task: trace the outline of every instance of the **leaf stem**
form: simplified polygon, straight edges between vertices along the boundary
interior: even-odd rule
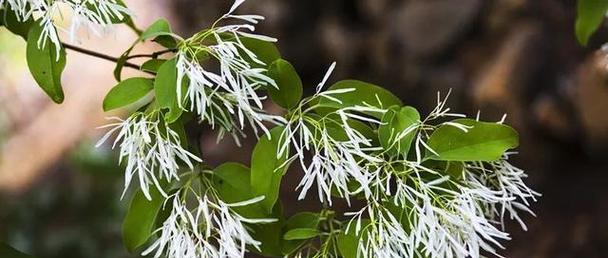
[[[116,63],[120,62],[119,61],[119,58],[111,56],[101,53],[86,49],[80,47],[65,43],[62,43],[63,47],[64,47],[73,51],[88,55],[109,61]],[[136,64],[128,62],[125,62],[124,67],[128,67],[134,69],[141,70],[140,66]],[[144,72],[155,75],[153,74],[156,74],[148,71],[144,71]]]

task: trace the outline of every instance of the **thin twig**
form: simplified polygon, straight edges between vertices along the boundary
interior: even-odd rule
[[[135,58],[142,58],[147,57],[156,59],[158,57],[166,53],[174,52],[176,50],[174,49],[167,49],[165,50],[154,52],[150,54],[142,54],[132,55],[127,58],[127,60]]]
[[[68,49],[84,54],[92,56],[109,61],[116,63],[120,62],[118,58],[101,53],[100,53],[69,44],[65,43],[61,44],[67,49]],[[139,70],[141,71],[141,67],[138,65],[133,63],[127,62],[125,62],[123,66],[126,67]],[[148,71],[143,71],[152,75],[156,74]]]

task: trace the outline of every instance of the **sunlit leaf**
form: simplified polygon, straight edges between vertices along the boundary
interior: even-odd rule
[[[162,59],[151,59],[149,60],[148,60],[141,65],[141,69],[142,71],[146,71],[156,73],[162,64],[163,64],[168,60]]]
[[[144,30],[140,36],[140,40],[146,40],[151,38],[155,38],[154,41],[167,48],[176,48],[176,43],[173,32],[172,33],[171,27],[168,21],[164,19],[158,19],[153,23],[146,29]]]
[[[145,96],[154,88],[153,81],[149,79],[136,77],[137,78],[130,78],[119,83],[111,89],[105,97],[103,101],[103,107],[104,111],[107,111],[126,106],[135,102]]]

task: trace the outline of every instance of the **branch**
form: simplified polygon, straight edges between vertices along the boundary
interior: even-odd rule
[[[65,43],[62,43],[63,47],[64,47],[73,51],[88,55],[109,61],[116,63],[120,62],[118,58],[101,53],[86,49],[80,47]],[[139,70],[141,71],[141,67],[138,65],[133,63],[127,62],[125,62],[123,66],[126,67]],[[155,75],[153,74],[156,74],[148,71],[144,71],[144,72]]]
[[[126,58],[128,60],[136,58],[142,58],[144,57],[153,58],[155,59],[162,55],[166,53],[175,52],[175,49],[167,49],[165,50],[154,52],[150,54],[142,54],[132,55]]]

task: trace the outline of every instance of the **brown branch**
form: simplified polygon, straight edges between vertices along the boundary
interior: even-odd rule
[[[143,57],[153,58],[155,59],[162,55],[166,53],[174,52],[176,50],[174,49],[167,49],[165,50],[154,52],[150,54],[142,54],[132,55],[128,57],[127,56],[127,60],[137,58],[145,58]]]
[[[61,44],[67,49],[95,57],[109,61],[116,63],[120,62],[118,58],[101,53],[86,49],[76,46],[65,43]],[[139,70],[141,71],[141,67],[138,65],[133,63],[127,62],[125,62],[123,66],[126,67]],[[156,74],[148,71],[147,71],[142,71],[153,75]]]

